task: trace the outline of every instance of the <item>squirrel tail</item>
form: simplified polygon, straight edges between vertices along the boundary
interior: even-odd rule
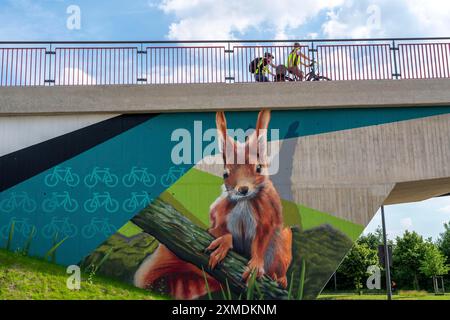
[[[136,272],[134,278],[134,283],[137,287],[145,289],[149,287],[160,279],[164,279],[169,291],[170,295],[176,299],[182,300],[195,299],[207,294],[207,290],[203,272],[195,266],[180,259],[161,243],[153,254],[143,261]],[[206,275],[210,292],[220,290],[220,284],[214,279],[208,275]]]

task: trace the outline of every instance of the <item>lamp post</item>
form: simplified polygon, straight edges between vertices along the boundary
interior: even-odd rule
[[[387,298],[388,300],[392,300],[392,289],[391,285],[390,268],[390,262],[389,251],[387,241],[386,230],[385,221],[384,206],[381,206],[382,227],[383,231],[383,240],[385,260],[386,281]]]

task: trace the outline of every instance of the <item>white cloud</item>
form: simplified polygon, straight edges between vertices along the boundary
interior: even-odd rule
[[[233,0],[225,1],[203,0],[163,0],[158,7],[165,13],[174,15],[177,20],[170,25],[168,37],[175,40],[208,39],[235,39],[253,29],[267,32],[267,38],[282,38],[289,37],[288,32],[303,25],[324,10],[329,10],[344,3],[345,0],[325,0],[303,1],[288,0],[280,2],[275,2],[268,0],[253,0],[247,1]]]
[[[378,37],[423,36],[447,36],[450,25],[450,19],[448,19],[448,12],[450,12],[450,2],[446,0],[400,0],[396,1],[384,0],[361,0],[357,1],[349,0],[345,0],[345,5],[329,10],[327,14],[327,21],[322,24],[322,31],[325,36],[329,38],[355,38]]]
[[[401,219],[400,223],[403,229],[405,230],[410,229],[413,225],[412,219],[409,217]]]
[[[257,31],[263,34],[267,34],[266,39],[298,38],[299,28],[305,28],[307,34],[313,38],[317,37],[316,33],[320,32],[322,36],[329,38],[357,38],[411,36],[446,36],[450,27],[450,20],[447,15],[450,10],[450,1],[444,0],[399,0],[395,1],[387,0],[305,0],[300,3],[294,0],[287,0],[275,3],[268,0],[253,0],[245,1],[233,0],[225,1],[203,0],[162,0],[158,6],[165,14],[174,16],[174,20],[169,27],[168,38],[177,40],[208,39],[236,39],[253,31]],[[317,31],[311,29],[317,21],[312,20],[318,18]],[[324,21],[322,15],[326,16]]]
[[[447,205],[447,206],[439,208],[438,211],[438,212],[445,213],[450,213],[450,205]]]

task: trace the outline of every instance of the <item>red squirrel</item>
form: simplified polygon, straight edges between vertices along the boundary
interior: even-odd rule
[[[259,113],[255,130],[244,143],[237,142],[227,134],[227,126],[224,112],[217,112],[216,119],[219,146],[222,152],[224,167],[224,182],[222,195],[211,205],[210,212],[211,228],[207,231],[216,238],[207,248],[210,252],[209,267],[213,269],[223,260],[231,249],[249,259],[246,269],[242,276],[244,281],[248,281],[250,274],[255,271],[257,277],[268,276],[285,288],[288,286],[286,274],[292,258],[292,236],[290,228],[283,227],[282,207],[280,197],[268,175],[267,146],[267,131],[270,120],[270,110],[264,110]],[[164,278],[171,295],[177,299],[194,299],[207,294],[203,273],[195,266],[179,259],[161,243],[152,255],[141,264],[135,275],[135,285],[146,289],[160,279]],[[213,277],[206,276],[211,293],[220,289],[220,285]]]

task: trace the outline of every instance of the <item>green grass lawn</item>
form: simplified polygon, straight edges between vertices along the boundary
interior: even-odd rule
[[[93,276],[90,282],[88,274],[82,274],[81,290],[77,291],[72,291],[67,288],[66,283],[68,276],[64,267],[47,262],[41,259],[30,258],[17,253],[13,253],[0,249],[0,300],[112,300],[119,299],[144,300],[162,299],[148,292],[120,282],[98,276]]]
[[[436,295],[423,291],[401,291],[397,294],[393,294],[393,300],[450,300],[450,294],[446,292],[446,295]],[[376,294],[363,294],[361,295],[349,293],[335,294],[330,294],[326,293],[319,296],[318,300],[387,300],[386,295]]]

